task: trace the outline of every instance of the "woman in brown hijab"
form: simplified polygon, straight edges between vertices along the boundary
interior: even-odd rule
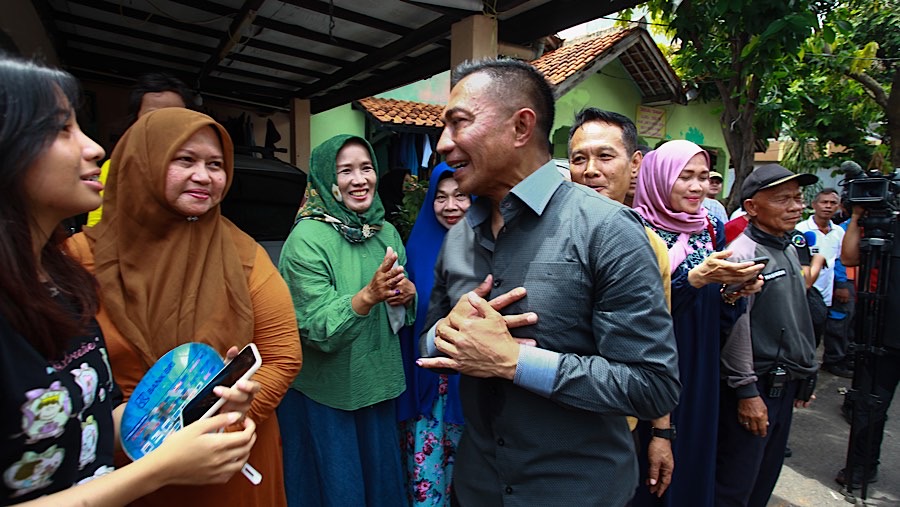
[[[182,108],[164,108],[143,116],[125,133],[112,154],[113,168],[104,193],[104,219],[95,227],[70,239],[70,252],[98,277],[102,305],[97,317],[107,340],[114,377],[127,399],[148,368],[167,351],[186,342],[205,342],[224,355],[229,348],[255,342],[264,362],[253,378],[261,385],[246,415],[257,423],[258,439],[248,461],[262,474],[262,483],[255,486],[238,473],[222,487],[169,487],[142,499],[135,505],[179,505],[202,506],[243,505],[274,506],[285,504],[278,422],[272,413],[301,367],[299,335],[289,290],[264,251],[256,242],[220,214],[219,205],[233,178],[233,147],[226,130],[208,116]]]

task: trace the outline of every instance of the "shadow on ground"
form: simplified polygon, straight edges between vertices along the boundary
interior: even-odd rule
[[[841,416],[840,409],[843,399],[840,389],[850,387],[851,381],[820,371],[817,399],[809,409],[795,409],[789,444],[794,456],[787,458],[769,507],[795,507],[846,506],[856,502],[846,500],[840,491],[840,487],[834,480],[835,475],[845,462],[850,427]],[[879,481],[870,485],[865,505],[882,506],[900,506],[900,414],[900,398],[891,406],[882,447]]]

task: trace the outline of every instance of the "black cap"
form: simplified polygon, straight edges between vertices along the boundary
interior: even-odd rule
[[[767,164],[757,168],[745,179],[741,188],[741,196],[742,200],[750,199],[760,190],[771,188],[789,181],[796,180],[802,186],[814,184],[818,181],[818,176],[808,173],[794,173],[780,165],[776,164]]]

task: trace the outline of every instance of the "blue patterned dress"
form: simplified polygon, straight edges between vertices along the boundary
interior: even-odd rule
[[[720,285],[711,283],[699,289],[692,287],[688,281],[688,271],[704,261],[714,243],[716,252],[725,247],[724,227],[715,217],[709,216],[712,226],[690,236],[689,243],[694,250],[672,273],[671,292],[674,329],[678,350],[680,379],[682,388],[678,406],[671,415],[671,422],[677,427],[677,438],[672,444],[675,466],[672,482],[662,499],[650,494],[646,485],[647,451],[650,423],[643,422],[639,425],[642,449],[639,453],[642,478],[633,502],[634,507],[657,506],[713,507],[714,495],[720,376],[719,372],[720,330],[722,324],[730,325],[727,311],[723,313]],[[657,232],[670,249],[676,242],[680,233],[662,230],[647,224],[652,229]],[[715,230],[715,242],[709,230]]]
[[[434,266],[447,230],[436,219],[432,206],[439,180],[453,170],[443,162],[433,170],[425,199],[407,243],[407,271],[419,294],[415,325],[401,330],[400,341],[408,389],[397,399],[397,416],[400,423],[400,440],[406,475],[406,489],[409,502],[416,506],[449,506],[454,457],[463,429],[463,418],[459,395],[459,375],[440,374],[414,365],[418,355],[418,339],[424,323],[433,282]]]

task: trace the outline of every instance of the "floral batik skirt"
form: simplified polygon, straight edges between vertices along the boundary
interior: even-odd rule
[[[439,382],[439,394],[434,404],[431,414],[422,415],[401,424],[401,446],[406,467],[407,485],[407,495],[412,506],[450,506],[450,491],[455,454],[463,429],[463,425],[447,423],[443,420],[447,402],[447,375],[441,374]]]

